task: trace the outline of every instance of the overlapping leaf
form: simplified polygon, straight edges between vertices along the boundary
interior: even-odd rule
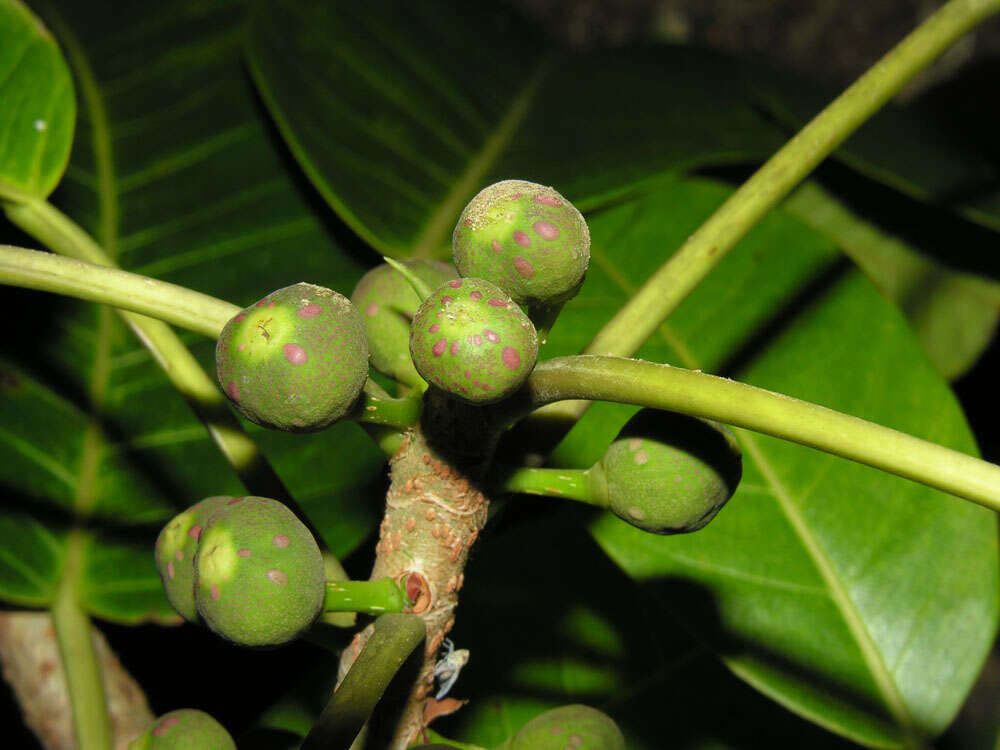
[[[997,553],[995,523],[986,510],[891,476],[778,440],[742,432],[745,478],[736,496],[708,529],[686,537],[659,537],[643,533],[607,515],[593,525],[594,536],[617,563],[716,648],[737,675],[795,711],[858,742],[878,746],[899,744],[907,732],[940,732],[958,710],[991,643],[996,624]],[[839,264],[826,240],[778,213],[763,221],[676,313],[639,356],[734,375],[749,382],[855,414],[969,452],[976,450],[959,409],[898,314],[860,276]],[[592,218],[595,258],[581,296],[568,306],[552,333],[554,353],[579,347],[624,300],[628,293],[728,194],[724,188],[705,183],[684,182]],[[629,412],[619,407],[597,407],[578,426],[554,454],[561,465],[586,466],[595,461]]]
[[[741,98],[737,79],[726,64],[713,56],[682,48],[652,47],[581,56],[561,56],[554,42],[542,38],[531,23],[493,5],[425,0],[403,4],[384,1],[313,3],[302,0],[270,0],[260,3],[252,25],[249,57],[256,81],[271,112],[304,170],[325,198],[352,227],[382,254],[427,256],[446,253],[456,216],[474,194],[491,181],[514,177],[554,185],[581,208],[591,208],[658,176],[696,165],[762,158],[780,144],[775,132]]]

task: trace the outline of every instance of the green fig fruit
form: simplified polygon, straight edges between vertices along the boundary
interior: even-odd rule
[[[128,750],[236,750],[236,745],[231,736],[221,724],[208,714],[196,709],[180,709],[168,713],[158,718],[138,737],[129,744]]]
[[[595,492],[619,518],[643,530],[661,534],[685,533],[701,529],[713,518],[734,493],[742,475],[741,454],[735,437],[726,427],[709,421],[657,410],[642,410],[629,421],[595,467],[590,470]]]
[[[201,534],[212,514],[231,500],[231,496],[216,496],[207,498],[174,517],[161,531],[155,544],[155,559],[168,601],[176,612],[189,622],[198,622],[198,617],[193,595],[194,577],[194,561]]]
[[[372,364],[375,369],[405,384],[422,386],[423,382],[413,365],[409,350],[410,323],[422,299],[399,271],[386,264],[381,264],[368,272],[359,282],[351,297],[351,301],[362,314],[365,325]],[[457,272],[450,264],[429,260],[404,261],[408,269],[433,289],[458,276]]]
[[[236,407],[246,418],[262,426],[284,431],[305,432],[323,429],[344,416],[359,396],[368,375],[368,353],[364,324],[360,314],[345,297],[329,289],[300,282],[273,292],[240,313],[227,323],[219,337],[216,349],[216,365],[219,384]]]
[[[624,736],[615,722],[604,713],[585,705],[577,704],[560,707],[544,712],[527,723],[511,738],[495,750],[625,750]]]
[[[421,304],[411,324],[410,351],[416,369],[424,379],[459,399],[472,403],[483,404],[499,401],[518,388],[533,370],[538,355],[538,337],[532,322],[509,297],[494,285],[481,279],[454,279],[441,286]]]
[[[489,186],[476,195],[461,214],[453,235],[453,258],[461,276],[483,278],[499,286],[517,303],[531,307],[559,305],[576,294],[582,283],[590,260],[590,235],[586,222],[578,210],[554,189],[522,180],[506,180]]]
[[[246,646],[276,646],[292,640],[313,624],[322,612],[325,595],[325,567],[317,542],[305,526],[283,503],[267,498],[249,496],[231,499],[212,515],[201,536],[195,561],[194,597],[198,613],[210,629],[227,640]]]

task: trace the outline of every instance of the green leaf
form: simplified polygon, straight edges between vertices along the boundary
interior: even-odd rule
[[[466,203],[486,184],[508,177],[552,184],[583,210],[605,203],[664,175],[705,163],[728,163],[766,157],[780,142],[774,129],[744,103],[731,64],[714,56],[684,48],[650,47],[578,56],[563,55],[536,32],[535,25],[492,4],[447,3],[440,0],[314,3],[303,0],[268,0],[257,5],[250,36],[249,59],[254,78],[275,121],[310,180],[344,220],[381,254],[393,256],[446,256],[455,220]]]
[[[67,164],[73,139],[75,102],[71,76],[58,47],[47,28],[18,0],[0,0],[0,96],[0,197],[13,199],[44,198],[56,186]]]
[[[65,180],[52,196],[56,205],[87,228],[124,267],[246,304],[277,288],[308,279],[348,294],[363,270],[331,235],[288,170],[281,145],[272,138],[240,59],[243,19],[240,2],[160,3],[154,9],[109,3],[45,5],[45,16],[70,55],[82,92],[78,138]],[[158,584],[151,548],[162,522],[206,496],[244,492],[205,431],[137,338],[112,314],[97,307],[18,290],[2,295],[2,313],[24,323],[17,335],[5,341],[5,355],[18,362],[16,398],[0,399],[0,480],[10,496],[25,498],[19,506],[4,503],[4,512],[26,512],[57,534],[80,513],[94,532],[83,568],[80,597],[94,615],[125,623],[172,617]],[[358,427],[345,423],[315,436],[262,435],[266,452],[293,493],[297,493],[334,553],[346,555],[370,532],[381,504],[376,476],[385,459]],[[181,335],[208,372],[214,373],[214,343],[186,333]],[[0,597],[22,602],[21,582],[0,580]],[[50,585],[52,571],[38,563],[32,571]]]
[[[814,229],[828,236],[853,259],[885,296],[900,306],[938,371],[949,380],[957,378],[971,366],[992,340],[1000,313],[1000,284],[966,273],[951,270],[857,216],[816,183],[807,183],[785,202],[784,207]]]
[[[737,675],[792,710],[855,741],[875,746],[900,745],[908,732],[937,734],[950,722],[971,685],[995,634],[997,614],[997,546],[995,518],[984,509],[856,464],[767,437],[741,432],[745,475],[739,491],[709,528],[688,536],[660,537],[641,532],[609,515],[600,516],[591,529],[608,554],[650,593],[713,646]],[[956,402],[911,335],[902,316],[860,276],[842,266],[826,240],[779,211],[758,226],[678,310],[639,356],[720,373],[879,422],[973,454],[976,448]],[[630,290],[730,193],[719,185],[687,181],[594,216],[591,224],[596,252],[584,289],[552,331],[553,354],[584,342],[621,303]],[[629,411],[593,409],[554,454],[562,465],[588,466],[601,454]]]

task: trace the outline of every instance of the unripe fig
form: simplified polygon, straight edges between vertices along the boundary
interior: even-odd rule
[[[742,475],[741,453],[735,438],[727,428],[714,422],[658,410],[642,410],[628,422],[591,472],[596,494],[603,495],[610,510],[623,520],[646,531],[662,534],[686,533],[702,528],[711,520],[734,493]]]
[[[410,324],[414,314],[421,303],[421,299],[408,281],[398,271],[387,264],[381,264],[368,272],[359,282],[350,299],[363,316],[372,365],[381,372],[409,385],[417,385],[422,383],[410,357],[409,348]],[[450,264],[429,260],[404,261],[408,269],[433,289],[458,276],[457,272]]]
[[[157,539],[155,550],[156,563],[168,601],[177,613],[190,622],[198,622],[198,617],[193,595],[194,575],[194,561],[201,534],[212,514],[231,500],[231,496],[217,496],[207,498],[176,516],[164,526]]]
[[[303,523],[283,504],[268,498],[249,496],[231,499],[213,514],[202,533],[195,562],[194,598],[198,612],[210,629],[229,641],[246,646],[276,646],[294,639],[312,624],[321,613],[325,594],[325,568],[317,543]]]
[[[590,260],[590,236],[586,221],[573,205],[552,188],[520,180],[506,180],[487,187],[474,197],[460,216],[453,235],[453,258],[461,276],[483,278],[499,286],[518,303],[532,307],[557,305],[574,296],[581,285]]]
[[[236,745],[231,736],[221,724],[208,714],[196,709],[180,709],[168,713],[158,718],[138,737],[129,744],[128,750],[236,750]]]
[[[538,351],[538,336],[530,320],[507,295],[494,285],[481,279],[453,279],[440,287],[421,304],[411,324],[410,353],[417,370],[424,379],[460,399],[471,403],[484,404],[501,400],[521,385],[534,368]]]
[[[227,323],[219,337],[216,349],[217,374],[220,385],[239,411],[254,423],[282,431],[303,432],[320,430],[342,417],[357,399],[368,376],[368,349],[361,315],[345,297],[329,289],[305,283],[299,283],[273,292],[240,313]]]
[[[541,714],[525,724],[518,732],[496,750],[564,750],[568,748],[575,750],[625,750],[624,736],[615,722],[604,713],[585,705],[576,704],[556,708]]]

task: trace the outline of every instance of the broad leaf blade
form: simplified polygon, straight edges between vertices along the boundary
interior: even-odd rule
[[[603,203],[652,179],[693,165],[762,158],[780,144],[775,132],[744,103],[731,68],[717,58],[681,48],[658,47],[581,56],[560,56],[551,42],[536,35],[532,24],[489,5],[424,0],[411,3],[310,3],[303,0],[270,0],[258,4],[250,37],[249,60],[257,84],[282,133],[314,185],[352,228],[381,253],[398,256],[446,256],[455,220],[468,200],[491,181],[515,177],[553,185],[584,209]]]
[[[601,517],[591,529],[600,543],[623,569],[668,603],[688,586],[701,591],[701,607],[677,609],[676,615],[713,644],[735,673],[791,709],[856,741],[875,746],[900,744],[907,729],[936,734],[955,714],[978,671],[996,630],[997,533],[991,513],[975,506],[877,471],[773,439],[742,432],[745,476],[738,494],[708,528],[686,537],[659,537],[642,533],[610,516]],[[935,374],[898,313],[856,274],[831,266],[832,248],[805,227],[778,213],[763,221],[689,299],[639,356],[734,375],[746,381],[874,420],[972,453],[976,449],[953,397]],[[729,193],[719,186],[687,182],[593,217],[594,244],[611,262],[594,264],[584,288],[551,333],[555,349],[589,336],[623,299],[628,290]],[[601,453],[630,411],[594,408],[554,455],[562,465],[589,466]]]
[[[0,5],[0,89],[0,178],[0,197],[45,198],[57,184],[67,164],[73,137],[75,113],[75,101],[71,77],[57,44],[48,30],[19,0],[1,0]]]

